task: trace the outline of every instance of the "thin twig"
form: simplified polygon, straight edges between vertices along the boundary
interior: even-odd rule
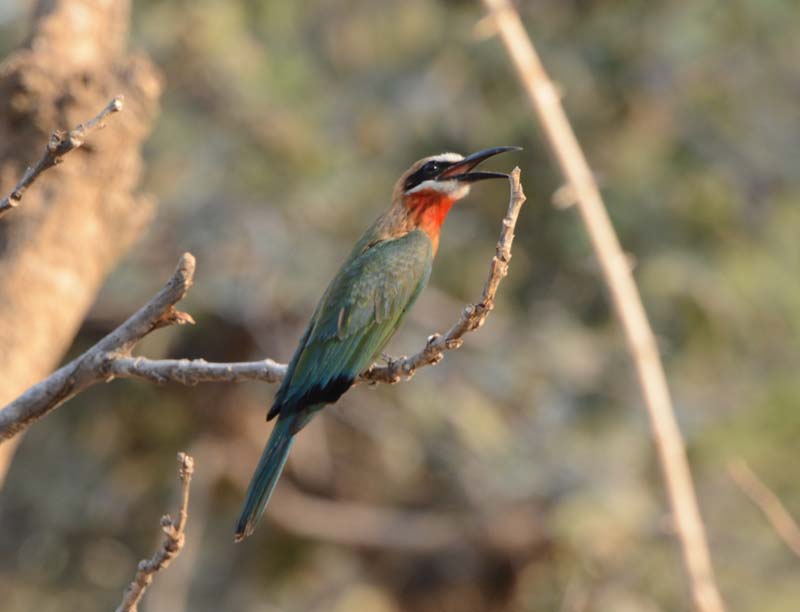
[[[179,477],[182,483],[182,498],[177,521],[173,520],[169,515],[164,515],[161,520],[161,527],[166,536],[160,548],[150,559],[146,559],[139,562],[136,575],[125,591],[120,605],[116,608],[116,612],[137,612],[139,603],[146,590],[152,582],[155,574],[161,570],[167,568],[173,559],[179,555],[185,543],[185,529],[188,517],[188,508],[191,478],[194,472],[194,459],[186,453],[180,452],[178,456],[179,467]]]
[[[742,491],[761,511],[765,516],[778,536],[793,553],[800,558],[800,527],[775,493],[764,484],[744,460],[738,459],[729,462],[727,467],[729,476]]]
[[[634,361],[649,413],[653,437],[666,483],[695,607],[701,612],[723,612],[724,605],[715,582],[705,531],[699,510],[683,441],[676,420],[659,352],[626,257],[621,247],[588,164],[560,101],[560,93],[547,74],[522,24],[519,15],[508,0],[483,0],[517,70],[518,75],[543,128],[549,144],[568,183],[598,259]]]
[[[32,166],[28,167],[22,178],[9,195],[0,200],[0,217],[13,208],[17,207],[22,198],[24,193],[44,171],[60,163],[66,154],[82,146],[91,132],[104,126],[103,122],[109,115],[122,111],[124,98],[120,95],[113,98],[99,114],[85,123],[80,124],[69,132],[57,131],[53,132],[45,148],[41,158]]]
[[[162,290],[123,324],[77,358],[25,392],[0,411],[0,442],[12,437],[87,387],[116,378],[136,378],[158,383],[172,382],[189,385],[205,382],[238,382],[255,380],[272,383],[281,382],[287,366],[268,359],[253,362],[211,363],[201,359],[177,359],[155,360],[132,356],[131,352],[137,343],[152,331],[170,324],[195,323],[189,315],[175,309],[175,304],[185,296],[193,281],[196,260],[187,252],[181,258],[174,274]],[[411,377],[418,368],[439,363],[445,351],[461,347],[465,334],[480,327],[493,308],[497,287],[508,272],[515,225],[525,197],[520,184],[520,171],[516,167],[510,176],[511,196],[487,279],[479,302],[466,307],[458,320],[444,335],[433,334],[419,353],[399,359],[390,359],[386,365],[374,364],[363,373],[359,380],[372,383],[394,383]]]

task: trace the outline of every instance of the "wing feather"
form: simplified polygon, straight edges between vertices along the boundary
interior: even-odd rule
[[[336,401],[380,352],[396,330],[428,280],[431,271],[432,247],[430,240],[424,232],[415,230],[399,238],[381,241],[346,263],[328,287],[293,358],[268,418],[280,413]]]

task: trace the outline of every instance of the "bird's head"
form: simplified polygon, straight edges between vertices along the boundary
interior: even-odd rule
[[[403,174],[395,185],[393,200],[401,205],[407,213],[414,226],[424,230],[438,243],[438,234],[446,216],[453,204],[467,195],[473,183],[492,178],[508,178],[508,174],[473,170],[484,160],[503,152],[521,150],[520,147],[506,146],[483,150],[465,157],[457,153],[444,153],[424,158],[416,162]]]

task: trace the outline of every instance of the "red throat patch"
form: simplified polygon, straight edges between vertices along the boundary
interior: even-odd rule
[[[415,225],[427,233],[433,244],[433,252],[437,252],[439,241],[440,231],[446,217],[454,203],[453,199],[443,194],[433,190],[424,190],[410,195],[405,198],[405,204],[411,218]]]

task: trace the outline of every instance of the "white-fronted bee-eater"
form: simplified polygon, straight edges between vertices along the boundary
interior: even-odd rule
[[[504,173],[475,171],[477,165],[496,154],[520,149],[516,147],[498,147],[480,151],[466,157],[455,153],[445,153],[418,160],[402,175],[393,189],[390,207],[365,231],[323,294],[297,347],[267,418],[277,420],[252,478],[234,537],[238,542],[250,535],[262,515],[285,464],[294,436],[326,405],[336,402],[382,351],[428,282],[443,223],[454,203],[466,196],[475,182],[495,178],[508,178]]]

